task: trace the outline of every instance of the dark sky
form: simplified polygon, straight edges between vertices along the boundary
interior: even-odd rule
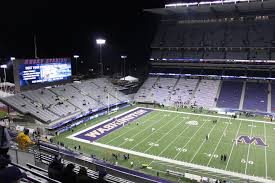
[[[0,3],[0,53],[1,63],[6,62],[4,58],[8,58],[11,56],[18,58],[34,58],[33,36],[37,35],[38,55],[40,58],[63,57],[70,57],[74,54],[78,54],[85,63],[81,65],[83,73],[89,68],[96,67],[99,56],[99,50],[95,42],[96,37],[105,37],[107,41],[107,45],[103,48],[104,62],[109,65],[114,69],[119,69],[120,55],[124,54],[128,55],[128,62],[132,66],[136,64],[143,65],[148,60],[150,51],[149,46],[157,27],[156,17],[143,12],[142,10],[148,8],[156,8],[163,7],[167,1],[161,0],[114,1],[108,0],[101,0],[97,1],[93,0],[76,0],[72,1],[54,0],[29,0],[25,1],[19,0],[11,0]]]

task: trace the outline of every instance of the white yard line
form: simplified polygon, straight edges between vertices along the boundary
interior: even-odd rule
[[[229,156],[225,169],[226,171],[229,164],[230,159],[234,148],[235,142],[236,141],[233,141],[232,144],[232,146]],[[239,122],[239,126],[235,136],[235,139],[233,140],[238,140],[237,139],[239,132],[242,122]]]
[[[137,133],[134,135],[128,138],[133,138],[137,136],[145,131],[150,128],[154,125],[159,122],[166,117],[162,115],[162,117],[158,120],[157,120],[144,129],[140,131],[138,132],[140,133]],[[128,141],[126,141],[122,142],[122,143],[118,145],[119,147]]]
[[[267,171],[268,173],[268,168],[267,165],[268,167],[267,162],[267,149],[266,148],[268,147],[265,146],[265,178],[267,178],[267,173],[268,175]],[[264,124],[264,129],[265,143],[267,144],[266,130],[266,124]]]
[[[187,142],[184,146],[183,148],[185,148],[189,143],[192,139],[204,125],[206,122],[206,120],[199,128],[192,136]],[[181,152],[180,150],[173,158],[175,160]]]
[[[172,131],[179,126],[184,122],[186,122],[185,118],[184,120],[181,121],[181,122],[176,125],[166,133],[164,134],[166,135],[162,135],[161,139],[160,137],[156,142],[153,143],[158,143],[160,141],[165,137]],[[145,150],[144,153],[145,153],[153,147],[154,146],[151,146]]]
[[[150,108],[142,107],[138,107],[140,108],[149,109],[158,111],[162,111],[174,113],[179,113],[192,115],[197,116],[213,117],[225,119],[231,119],[231,117],[223,116],[214,115],[202,114],[192,113],[188,112],[176,111],[171,110],[159,109]],[[273,122],[264,121],[260,120],[256,120],[241,118],[237,118],[233,120],[243,121],[246,121],[259,123],[263,123],[275,125],[275,123]]]
[[[192,125],[190,125],[184,129],[181,133],[168,144],[157,156],[159,156],[167,150],[180,136],[181,138],[181,135]],[[152,160],[149,164],[149,167],[153,162]]]
[[[130,130],[125,132],[125,133],[120,134],[122,135],[117,136],[104,144],[108,144],[121,137],[133,130],[137,128],[139,126],[136,125],[135,127],[130,129]],[[151,116],[147,119],[143,121],[144,123],[150,120],[159,115],[157,112],[155,116],[155,114]],[[137,121],[141,120],[139,119],[137,120],[135,121]]]
[[[156,132],[166,126],[169,125],[169,122],[173,121],[173,120],[179,116],[180,115],[176,115],[176,116],[167,121],[165,124],[161,125],[161,127],[156,130],[149,135],[145,138],[143,140],[139,141],[140,142],[136,144],[129,150],[132,150],[133,149],[146,140],[150,137]]]
[[[247,175],[240,173],[227,171],[220,169],[205,166],[189,163],[185,162],[157,156],[143,153],[131,150],[121,148],[99,143],[97,142],[89,142],[88,140],[88,143],[96,146],[104,148],[109,149],[116,151],[121,151],[119,152],[127,153],[138,156],[155,160],[164,162],[171,163],[177,165],[183,166],[191,168],[198,169],[215,173],[231,176],[240,178],[243,180],[249,180],[259,182],[271,183],[275,183],[275,181],[273,180],[263,178],[254,176]],[[86,140],[80,139],[78,140],[80,141],[87,142]]]
[[[250,150],[251,143],[250,142],[248,149],[247,157],[246,160],[245,173],[246,175],[247,173],[248,159],[249,158]],[[253,127],[253,121],[252,123],[250,135],[250,139],[252,137]]]
[[[189,162],[191,163],[200,150],[202,146],[203,146],[206,141],[206,140],[205,138],[201,144],[192,158]],[[210,131],[209,134],[209,138],[210,136],[210,135],[214,129],[217,125],[214,125]]]
[[[231,119],[230,118],[229,122],[228,122],[226,127],[223,131],[223,133],[220,138],[218,143],[215,148],[212,154],[211,155],[211,156],[207,164],[208,167],[210,163],[219,145],[221,141],[223,136],[224,136],[224,134],[230,123]]]

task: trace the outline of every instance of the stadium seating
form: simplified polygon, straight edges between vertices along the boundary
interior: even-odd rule
[[[198,82],[198,79],[192,79],[180,78],[177,84],[171,94],[171,98],[169,103],[167,104],[170,106],[175,106],[173,105],[180,106],[187,105],[189,102],[193,94]]]
[[[154,39],[151,45],[153,49],[151,57],[156,59],[167,58],[189,58],[222,59],[274,59],[274,54],[270,55],[268,49],[264,49],[272,46],[272,42],[274,38],[274,33],[275,24],[273,20],[251,21],[242,22],[244,21],[223,22],[195,23],[183,24],[175,22],[173,23],[162,22]],[[173,50],[168,47],[182,47],[182,50]],[[249,47],[252,49],[242,49],[242,47]],[[256,47],[263,50],[252,50]],[[155,48],[168,48],[160,50]],[[228,49],[216,49],[219,48],[225,48],[230,48]],[[198,52],[197,48],[203,49]]]
[[[34,150],[35,159],[36,157],[37,161],[40,161],[45,164],[48,165],[53,161],[54,157],[55,156],[46,153],[35,151]],[[105,176],[105,180],[106,182],[115,183],[133,183],[132,181],[128,180],[118,177],[114,176],[110,174],[108,174]],[[88,176],[95,180],[97,180],[99,176],[99,173],[96,171],[89,169],[87,169],[87,172]],[[64,165],[65,166],[71,163],[73,163],[75,166],[74,172],[75,171],[77,174],[81,166],[73,162],[63,159],[62,162]],[[47,173],[47,170],[44,170],[36,166],[29,164],[27,164],[28,167],[44,172],[46,171]]]
[[[197,89],[193,97],[190,102],[192,106],[193,105],[198,106],[198,107],[211,108],[215,107],[216,101],[217,92],[220,84],[220,80],[203,80],[205,79],[201,80]]]
[[[271,105],[271,112],[274,112],[275,110],[275,83],[272,83],[271,86],[271,102],[272,100]]]
[[[223,81],[221,88],[221,89],[217,103],[217,107],[223,108],[227,108],[238,109],[239,107],[241,97],[243,82],[233,81]]]
[[[243,109],[247,110],[258,111],[267,112],[267,98],[268,92],[267,83],[249,82],[247,82],[246,87],[244,102]]]
[[[68,84],[60,86],[50,88],[46,88],[30,91],[20,93],[10,97],[2,98],[3,102],[13,107],[17,110],[25,114],[29,113],[39,119],[40,121],[50,123],[62,119],[70,117],[74,117],[82,113],[95,109],[106,107],[110,105],[119,103],[123,101],[127,101],[129,99],[123,93],[119,92],[109,80],[105,78],[100,78],[98,79],[94,79],[88,80],[78,83]]]
[[[135,101],[140,102],[148,102],[152,103],[154,100],[154,92],[152,87],[156,82],[158,78],[156,77],[149,77],[143,84],[136,94],[134,98]]]

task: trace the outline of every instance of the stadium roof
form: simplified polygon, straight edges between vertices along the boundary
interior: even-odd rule
[[[194,15],[195,14],[211,14],[215,16],[220,15],[226,14],[230,14],[234,13],[239,15],[243,14],[259,12],[263,13],[273,13],[274,15],[275,5],[275,1],[273,0],[222,0],[218,1],[213,1],[205,2],[207,1],[192,3],[180,3],[166,4],[164,8],[148,9],[143,10],[154,14],[165,15],[184,15],[189,16],[190,14]]]

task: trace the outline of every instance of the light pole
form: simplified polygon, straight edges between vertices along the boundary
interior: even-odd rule
[[[123,75],[125,81],[125,74],[126,76],[125,69],[126,60],[127,56],[126,55],[122,55],[121,58],[122,58],[124,63],[123,64]]]
[[[103,75],[103,69],[102,54],[102,49],[101,51],[102,44],[103,46],[106,42],[106,40],[104,39],[96,39],[96,43],[99,45],[100,49],[100,64],[99,62],[100,66],[100,73],[102,77]]]
[[[76,77],[78,73],[77,70],[78,60],[77,60],[79,57],[79,55],[73,55],[73,58],[77,59],[76,60]]]

